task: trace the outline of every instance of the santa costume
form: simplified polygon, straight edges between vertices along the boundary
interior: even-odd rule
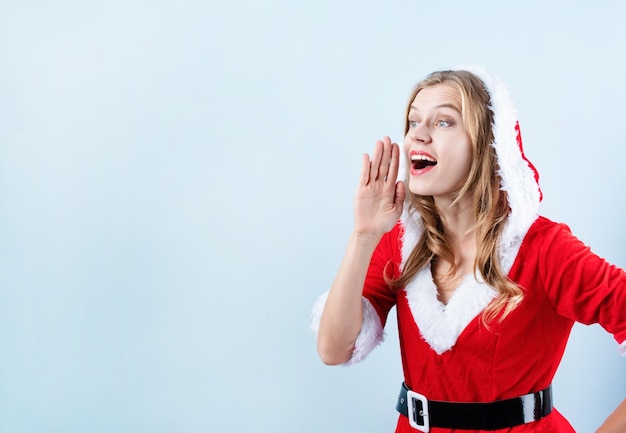
[[[446,305],[439,301],[430,266],[423,267],[403,290],[392,291],[384,277],[398,278],[406,260],[422,234],[420,213],[410,211],[406,202],[402,218],[391,231],[383,236],[372,257],[363,290],[363,323],[349,365],[362,360],[383,340],[383,330],[390,308],[396,306],[400,345],[405,384],[397,403],[400,413],[395,432],[404,433],[429,430],[434,433],[453,432],[575,432],[570,424],[551,404],[549,388],[562,357],[574,321],[586,324],[598,323],[615,337],[622,355],[626,355],[626,273],[596,255],[572,234],[567,226],[537,215],[541,198],[536,171],[523,154],[515,109],[503,84],[480,68],[462,68],[473,73],[481,79],[490,95],[494,121],[494,146],[500,170],[501,189],[507,192],[510,214],[498,247],[500,261],[509,278],[525,292],[522,302],[500,322],[493,320],[485,327],[481,314],[497,295],[496,291],[481,280],[479,274],[466,276]],[[439,402],[451,403],[521,401],[521,397],[530,398],[535,406],[523,409],[531,415],[512,427],[503,428],[487,419],[476,429],[459,426],[458,415],[448,415],[435,407],[434,412],[426,413]],[[314,307],[312,329],[317,330],[327,295],[322,295]]]

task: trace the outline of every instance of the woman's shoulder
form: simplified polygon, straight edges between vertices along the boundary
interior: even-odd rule
[[[529,229],[525,239],[536,238],[543,239],[547,236],[555,236],[559,234],[571,234],[571,231],[568,225],[564,223],[554,221],[544,216],[538,216]]]
[[[529,249],[535,251],[553,251],[562,249],[567,246],[568,248],[574,244],[578,245],[582,242],[574,236],[570,228],[567,224],[561,222],[557,222],[543,216],[538,216],[529,229],[522,243],[522,248]]]

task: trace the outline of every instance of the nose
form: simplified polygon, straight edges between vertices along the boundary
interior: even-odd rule
[[[412,143],[430,143],[431,139],[431,132],[426,121],[419,124],[410,128],[409,129],[405,137]]]

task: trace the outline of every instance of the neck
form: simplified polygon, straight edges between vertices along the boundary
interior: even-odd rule
[[[447,203],[444,208],[440,207],[441,203],[435,202],[442,217],[442,221],[444,225],[444,232],[454,257],[454,263],[442,262],[438,260],[435,271],[439,277],[440,289],[448,285],[454,288],[458,285],[458,278],[464,275],[474,273],[475,261],[478,247],[476,235],[476,221],[471,200],[465,200],[455,203]],[[446,283],[442,278],[450,278],[450,276],[444,277],[440,277],[447,274],[453,267],[455,275],[450,282]]]
[[[475,230],[475,225],[476,221],[471,200],[465,200],[458,202],[453,202],[443,203],[439,200],[435,200],[435,204],[443,218],[446,236],[452,243],[463,243],[470,239],[474,240]]]

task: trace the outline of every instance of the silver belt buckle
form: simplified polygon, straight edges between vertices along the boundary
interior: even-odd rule
[[[427,398],[423,395],[410,390],[407,390],[407,403],[409,423],[416,430],[427,433],[430,429],[429,423],[428,404]]]

